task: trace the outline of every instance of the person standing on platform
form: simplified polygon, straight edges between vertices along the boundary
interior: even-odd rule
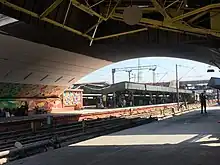
[[[203,93],[201,93],[200,96],[201,110],[201,114],[203,114],[203,110],[204,108],[204,112],[207,113],[206,108],[206,95]]]

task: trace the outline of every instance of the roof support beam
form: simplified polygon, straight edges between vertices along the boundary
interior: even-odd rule
[[[55,9],[59,4],[63,2],[63,0],[57,0],[47,8],[39,17],[41,19],[45,17]]]
[[[87,38],[91,40],[92,38],[92,37],[86,34],[84,34],[81,32],[73,28],[66,26],[51,19],[45,17],[40,20],[47,22],[56,26],[64,29],[68,31],[72,32],[76,34]],[[11,3],[5,0],[0,0],[0,4],[1,2],[2,4],[15,10],[18,11],[22,12],[36,18],[39,18],[39,15],[38,14],[33,12],[21,7]]]
[[[106,21],[111,17],[114,12],[115,12],[116,8],[121,1],[122,0],[117,0],[117,2],[113,8],[110,13],[107,17],[104,17],[100,14],[96,12],[90,8],[82,4],[76,0],[72,0],[72,4],[79,9],[93,16],[93,15],[99,18],[101,19],[99,20],[103,20]]]
[[[158,12],[162,14],[165,20],[167,20],[171,19],[171,18],[165,10],[164,7],[162,7],[160,3],[156,0],[151,0],[151,1],[157,10]]]
[[[94,38],[94,40],[99,40],[106,39],[110,38],[117,37],[124,35],[126,35],[130,34],[144,31],[148,30],[148,28],[140,28],[142,29],[133,30],[125,32],[113,34],[101,37]]]
[[[179,16],[175,17],[170,20],[171,22],[175,22],[191,16],[198,14],[202,12],[203,12],[216,8],[220,8],[220,3],[215,3],[217,4],[213,4],[202,7],[194,10],[190,12],[188,12]]]
[[[72,0],[72,4],[79,9],[91,15],[95,15],[96,16],[102,20],[105,20],[105,17],[104,17],[90,8],[80,3],[76,0]]]
[[[165,28],[167,28],[167,30],[177,30],[185,32],[187,32],[191,33],[195,35],[211,35],[220,38],[220,32],[217,32],[211,29],[195,28],[190,26],[186,26],[178,23],[173,23],[165,21],[160,21],[147,18],[142,18],[140,21],[141,24],[145,24],[145,26],[151,25],[158,29],[162,27]],[[123,21],[123,15],[118,13],[113,15],[113,18],[117,18],[122,20],[120,21]]]
[[[206,12],[202,12],[193,17],[189,20],[186,22],[191,23],[192,23],[201,17],[208,13],[208,11],[204,11]]]

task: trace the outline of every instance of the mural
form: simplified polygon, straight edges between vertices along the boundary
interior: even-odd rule
[[[55,109],[62,108],[62,103],[60,99],[46,99],[42,100],[30,100],[29,103],[29,110],[31,110],[35,108],[36,107],[42,108],[43,109],[50,110]]]
[[[62,107],[62,103],[60,99],[58,98],[54,98],[56,99],[40,99],[36,100],[38,99],[32,100],[1,100],[0,103],[0,107],[1,109],[6,108],[12,109],[16,108],[14,109],[21,107],[22,103],[25,101],[27,101],[29,109],[29,110],[33,110],[36,107],[43,108],[41,109],[49,110],[49,111],[53,109],[63,108]]]
[[[20,101],[0,101],[0,109],[8,108],[11,109],[17,108],[21,106],[22,102]]]
[[[65,92],[64,90],[63,97],[63,105],[67,107],[68,106],[73,106],[77,109],[81,109],[83,105],[82,102],[83,104],[82,90],[66,90]]]
[[[62,95],[63,91],[67,88],[65,86],[61,86],[43,85],[26,84],[12,83],[0,83],[0,97],[3,98],[5,97],[8,98],[21,97],[19,98],[32,97],[58,97],[61,93]]]
[[[14,84],[6,84],[0,83],[0,97],[3,97],[0,101],[0,107],[1,109],[6,108],[12,109],[21,107],[22,104],[25,100],[28,104],[29,110],[31,110],[35,109],[35,107],[41,108],[49,111],[55,109],[61,109],[67,107],[73,107],[73,109],[82,109],[83,107],[83,99],[82,94],[83,90],[70,90],[64,91],[64,87],[36,85]],[[34,97],[49,97],[44,99],[38,99]],[[48,98],[52,96],[56,96],[58,98]],[[20,99],[13,99],[13,97],[20,97]],[[26,98],[29,97],[28,99]]]

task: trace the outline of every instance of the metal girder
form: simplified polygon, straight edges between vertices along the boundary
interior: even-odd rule
[[[165,10],[161,5],[162,4],[158,4],[160,3],[156,0],[151,0],[151,1],[157,10],[163,15],[165,20],[167,20],[171,19],[171,18]]]
[[[119,3],[120,3],[121,0],[117,0],[117,2],[113,8],[110,14],[106,17],[104,17],[100,14],[96,12],[89,7],[86,6],[82,4],[76,0],[72,0],[72,4],[76,7],[85,12],[91,15],[95,15],[96,16],[102,20],[106,21],[111,17]]]
[[[141,29],[134,30],[126,32],[119,33],[96,38],[91,37],[91,36],[81,32],[77,30],[60,23],[57,22],[53,20],[46,17],[47,14],[41,18],[41,20],[49,23],[62,28],[69,31],[81,36],[85,37],[92,41],[95,40],[99,40],[109,38],[120,36],[128,34],[135,33],[147,30],[147,28],[146,27]],[[0,3],[4,4],[4,5],[14,9],[14,10],[22,12],[36,18],[40,19],[40,16],[38,14],[21,7],[13,4],[5,0],[0,0]],[[112,10],[112,11],[107,18],[105,18],[106,20],[112,16],[116,7],[119,2],[118,0],[118,2]],[[100,18],[99,19],[98,23],[94,25],[95,26],[91,28],[88,30],[92,30],[92,28],[97,27],[97,25],[101,23],[103,21]],[[50,8],[50,11],[52,11],[52,8]],[[49,10],[49,8],[47,11],[48,14]]]
[[[98,25],[102,23],[103,20],[100,20],[99,18],[98,22],[88,29],[85,33],[86,34],[90,32],[92,30]]]
[[[155,7],[140,7],[142,11],[146,11],[153,12],[157,10]],[[116,10],[123,10],[128,7],[117,7]]]
[[[117,10],[123,10],[124,7],[118,7],[120,0],[118,0],[110,10],[111,0],[109,4],[108,13],[104,17],[103,13],[98,13],[91,8],[91,6],[86,6],[82,4],[76,0],[70,0],[69,6],[68,8],[72,5],[89,14],[98,17],[99,21],[95,25],[90,28],[84,33],[73,28],[69,27],[65,25],[65,21],[68,13],[68,9],[67,11],[64,20],[63,24],[59,23],[54,20],[47,18],[47,15],[55,9],[63,0],[57,0],[52,4],[40,15],[24,8],[7,1],[8,0],[0,0],[0,3],[13,9],[27,14],[33,17],[40,19],[44,21],[72,32],[76,34],[87,38],[90,40],[98,40],[115,37],[147,30],[146,27],[150,27],[160,29],[178,32],[188,33],[201,36],[211,35],[220,38],[220,31],[217,31],[200,27],[194,27],[187,24],[188,23],[192,23],[196,20],[212,10],[220,8],[220,3],[208,5],[204,7],[190,11],[180,15],[176,16],[173,15],[173,17],[169,14],[170,10],[165,10],[172,7],[179,1],[177,0],[173,0],[173,2],[169,2],[168,6],[166,8],[160,4],[158,0],[151,0],[153,6],[147,7],[143,9],[150,12],[152,11],[161,13],[164,18],[164,21],[159,20],[147,18],[147,14],[146,16],[140,20],[139,24],[144,26],[144,28],[136,30],[114,34],[96,38],[94,38],[87,34],[90,31],[95,28],[103,21],[107,21],[109,18],[117,20],[123,21],[123,14]],[[171,9],[178,12],[178,6]],[[187,23],[183,21],[184,17],[188,19]],[[180,9],[187,11],[184,9],[182,9],[182,2],[180,5]],[[99,3],[103,2],[105,0],[100,0]]]
[[[208,11],[203,11],[205,12],[202,12],[198,14],[192,18],[187,21],[188,23],[192,23],[201,17],[208,13]]]
[[[181,0],[177,0],[173,2],[164,8],[165,9],[169,8],[170,7],[176,3],[180,1]],[[164,6],[165,6],[165,5],[164,4]]]
[[[103,20],[106,20],[106,18],[101,15],[90,8],[80,3],[76,0],[72,0],[72,4],[76,7],[85,12],[91,15],[94,15]]]
[[[38,14],[37,14],[33,12],[23,8],[19,6],[15,5],[11,3],[6,0],[0,0],[0,4],[1,3],[4,5],[14,9],[15,10],[25,13],[32,16],[33,17],[39,18],[37,17],[39,17]]]
[[[56,8],[59,4],[63,2],[63,0],[57,0],[47,8],[39,17],[41,19],[45,17],[46,16]]]
[[[149,29],[147,28],[140,28],[142,29],[133,30],[125,32],[114,34],[109,35],[101,37],[98,37],[93,40],[99,40],[106,39],[110,38],[117,37],[124,35],[135,33],[145,31]]]
[[[105,1],[106,0],[101,0],[96,3],[90,6],[90,8],[94,8],[92,7],[96,6]]]
[[[173,29],[165,27],[152,25],[152,24],[139,23],[137,24],[145,27],[147,27],[145,26],[157,29],[169,31],[178,33],[182,33],[191,35],[195,35],[199,37],[203,37],[205,35],[199,34],[197,34],[186,31],[183,31],[179,29]],[[118,21],[123,21],[121,18],[111,17],[111,19]]]
[[[170,20],[171,22],[175,22],[191,16],[198,14],[202,12],[203,12],[216,8],[220,8],[220,3],[216,3],[218,4],[213,4],[205,6],[201,8],[196,9],[190,12],[188,12],[179,16],[175,17]]]
[[[122,0],[117,0],[117,2],[113,8],[110,13],[107,17],[106,20],[107,20],[112,16],[115,11],[116,8],[121,1]]]
[[[172,23],[165,21],[160,21],[147,18],[142,18],[139,22],[145,24],[145,26],[151,25],[155,27],[156,28],[164,27],[168,29],[167,30],[171,29],[175,30],[179,30],[192,33],[193,34],[211,35],[213,36],[220,37],[220,32],[217,32],[213,30],[209,29],[196,28],[188,26],[183,25],[178,23]],[[114,14],[113,17],[121,19],[122,22],[123,20],[123,15],[118,13],[116,14]]]
[[[92,37],[77,30],[72,28],[59,23],[55,21],[45,17],[41,19],[41,20],[49,23],[54,25],[65,29],[76,34],[87,38],[91,40],[92,38]],[[4,5],[14,9],[15,10],[22,12],[31,16],[39,19],[39,15],[38,14],[23,8],[19,6],[13,4],[5,0],[0,0],[0,3],[4,4]]]

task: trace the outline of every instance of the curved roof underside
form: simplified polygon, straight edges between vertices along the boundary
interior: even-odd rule
[[[180,19],[191,27],[187,27],[182,24],[169,24],[173,29],[171,30],[165,25],[166,30],[161,30],[161,27],[155,25],[151,22],[162,23],[167,15],[160,9],[155,11],[155,7],[159,5],[152,4],[152,0],[135,0],[134,4],[151,6],[154,11],[147,11],[143,15],[144,21],[137,25],[133,26],[127,25],[116,16],[121,14],[121,9],[117,9],[117,13],[110,19],[99,24],[95,37],[99,37],[139,29],[144,27],[145,31],[102,40],[95,40],[91,46],[89,46],[91,38],[87,37],[92,36],[93,30],[85,37],[86,30],[95,24],[99,19],[92,14],[88,14],[75,5],[70,5],[69,1],[61,0],[38,1],[32,0],[8,0],[0,3],[0,12],[21,21],[1,24],[0,31],[2,34],[0,37],[1,52],[0,57],[1,69],[0,82],[0,97],[42,97],[57,96],[62,90],[89,73],[110,63],[133,58],[159,56],[174,57],[188,59],[206,63],[215,62],[215,64],[220,63],[219,51],[220,45],[218,34],[212,29],[207,29],[212,34],[207,36],[203,28],[210,28],[212,20],[210,13],[203,15],[209,19],[203,24],[198,25],[203,27],[199,30],[200,34],[192,35],[191,30],[195,28],[194,24],[187,23],[191,18]],[[201,1],[190,1],[186,10],[184,6],[180,7],[182,13],[187,12],[192,9],[198,10],[210,4],[210,0]],[[93,9],[96,14],[104,12],[110,1],[106,0],[104,4],[100,4]],[[177,3],[170,10],[176,9],[180,4],[176,1],[173,0],[169,1],[164,1],[165,6],[168,6],[174,2]],[[84,38],[73,33],[73,27],[84,34]],[[122,0],[121,6],[122,8],[129,4],[130,6],[130,1]],[[51,10],[50,5],[57,2],[61,2]],[[79,0],[79,3],[86,5],[84,0]],[[179,32],[172,32],[176,27],[177,25]],[[44,12],[47,10],[51,11],[45,15]],[[94,0],[89,3],[95,3],[99,1]],[[113,6],[117,2],[118,1],[112,1]],[[19,7],[11,7],[16,4]],[[147,23],[146,19],[152,21]],[[219,8],[219,9],[220,4],[215,4]],[[206,12],[210,12],[207,7]],[[215,19],[217,24],[219,19]],[[78,2],[75,0],[72,3]],[[185,32],[185,29],[190,31]]]
[[[173,43],[177,40],[169,40],[167,38],[163,38],[163,32],[160,33],[162,34],[159,38],[152,35],[156,34],[149,31],[142,34],[142,36],[152,36],[147,42],[142,42],[138,35],[134,35],[124,36],[117,40],[112,41],[112,39],[94,43],[90,48],[88,45],[88,41],[72,37],[68,32],[58,33],[53,33],[56,35],[51,35],[51,31],[49,34],[43,30],[20,22],[18,22],[2,27],[3,31],[25,39],[32,40],[33,42],[13,37],[9,35],[1,34],[0,39],[1,50],[0,59],[1,68],[0,73],[0,97],[16,97],[21,98],[28,97],[52,97],[57,96],[62,93],[63,90],[86,75],[102,67],[118,61],[139,57],[162,56],[182,58],[208,63],[213,59],[213,54],[205,44],[207,42],[202,41],[204,46],[200,46],[191,44]],[[170,35],[176,39],[180,39],[179,33],[168,33],[168,37]],[[166,39],[171,42],[172,43],[166,42]]]
[[[107,61],[63,50],[54,48],[48,46],[27,41],[9,36],[0,34],[0,67],[1,65],[0,74],[0,97],[47,97],[56,96],[60,94],[66,88],[86,75],[102,67],[111,63]]]

